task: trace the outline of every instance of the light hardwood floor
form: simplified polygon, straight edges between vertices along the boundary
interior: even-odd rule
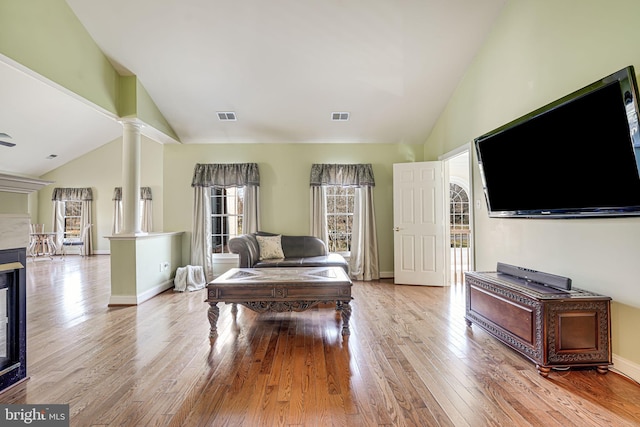
[[[467,328],[464,319],[464,293],[460,286],[442,288],[395,286],[388,281],[354,283],[350,337],[342,339],[339,319],[330,305],[301,313],[257,314],[241,307],[234,319],[228,305],[221,306],[217,341],[209,346],[206,291],[187,293],[166,292],[136,307],[109,308],[110,269],[108,256],[68,256],[64,259],[28,261],[28,372],[30,379],[0,394],[0,403],[70,404],[71,426],[456,426],[640,426],[640,385],[613,372],[603,376],[591,370],[552,371],[547,380],[537,374],[534,365],[476,327]]]

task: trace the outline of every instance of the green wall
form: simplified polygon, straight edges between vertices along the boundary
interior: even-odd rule
[[[258,163],[261,177],[260,194],[262,230],[288,234],[309,234],[310,228],[309,222],[310,210],[309,185],[310,172],[312,163],[372,163],[376,182],[374,196],[381,274],[390,274],[393,270],[392,168],[394,163],[422,160],[422,145],[375,144],[204,144],[200,145],[164,145],[164,231],[190,231],[183,239],[183,258],[189,259],[190,232],[192,225],[193,190],[190,186],[195,163],[217,163],[254,162]]]
[[[10,192],[0,191],[0,214],[23,214],[28,212],[29,204],[29,199],[27,194]]]
[[[119,76],[64,0],[1,0],[0,5],[0,53],[21,64],[36,73],[42,75],[72,92],[80,95],[106,111],[117,114],[117,88]]]
[[[3,55],[10,59],[9,63],[26,71],[31,75],[50,84],[58,86],[87,100],[100,110],[114,118],[134,117],[151,126],[153,131],[161,138],[176,141],[177,136],[136,76],[120,76],[64,0],[0,0],[0,61]]]
[[[509,0],[485,44],[466,73],[425,145],[425,159],[432,159],[489,131],[628,65],[633,65],[640,71],[640,24],[640,3],[636,0],[612,0],[605,2],[597,0]],[[637,324],[640,317],[640,292],[636,278],[640,276],[640,264],[637,259],[640,230],[640,218],[594,219],[570,220],[488,219],[476,161],[474,160],[474,199],[483,206],[475,212],[476,269],[481,270],[494,270],[498,261],[571,277],[575,286],[613,297],[612,345],[617,365],[637,369],[640,362],[640,342],[637,338]],[[587,165],[597,174],[598,165]]]
[[[376,182],[374,192],[381,273],[391,275],[393,270],[392,168],[394,163],[422,160],[423,145],[373,144],[168,144],[162,145],[143,137],[141,148],[141,186],[151,186],[153,194],[154,231],[180,231],[185,233],[182,239],[182,256],[186,263],[189,259],[193,205],[192,174],[196,163],[258,162],[261,177],[260,196],[262,229],[286,234],[308,234],[310,227],[309,175],[312,163],[372,163]],[[118,139],[41,177],[56,182],[38,192],[38,221],[51,228],[52,214],[51,195],[54,187],[90,187],[94,189],[93,236],[97,253],[109,252],[109,241],[103,237],[111,234],[113,207],[112,196],[114,187],[121,183],[122,140]]]
[[[123,304],[127,305],[138,304],[162,291],[173,287],[173,279],[177,268],[183,266],[182,260],[180,256],[181,233],[173,234],[151,234],[135,238],[125,237],[111,239],[111,283],[111,297],[110,304],[117,305]],[[163,266],[166,262],[167,268]]]

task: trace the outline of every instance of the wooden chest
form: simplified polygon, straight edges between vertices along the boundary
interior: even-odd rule
[[[612,361],[610,337],[610,298],[602,295],[575,288],[565,291],[550,288],[499,272],[467,272],[465,276],[466,306],[465,317],[468,326],[476,324],[498,339],[534,362],[540,374],[546,378],[553,367],[595,366],[600,373],[606,373]]]

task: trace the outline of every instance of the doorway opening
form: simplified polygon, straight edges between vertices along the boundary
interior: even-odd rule
[[[464,281],[464,272],[473,270],[473,240],[472,227],[473,221],[472,184],[469,146],[467,145],[460,149],[440,157],[446,164],[445,186],[448,187],[449,223],[447,228],[449,236],[449,250],[447,257],[449,275],[449,283],[453,285],[461,285]]]

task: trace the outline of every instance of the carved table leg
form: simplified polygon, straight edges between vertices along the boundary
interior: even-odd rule
[[[472,326],[472,322],[470,320],[466,319],[465,318],[465,322],[468,327],[471,327]]]
[[[342,334],[343,336],[348,335],[350,335],[349,322],[351,315],[351,311],[352,309],[348,301],[344,301],[341,305],[341,312],[343,324],[342,327]]]
[[[551,367],[542,366],[540,365],[536,365],[538,372],[542,377],[547,378],[551,369]]]
[[[208,317],[210,324],[210,332],[209,336],[211,345],[214,342],[217,336],[217,322],[219,315],[219,309],[217,303],[211,302],[208,312]]]
[[[600,374],[606,374],[609,370],[609,369],[608,365],[604,365],[600,366],[597,366],[597,372]]]

